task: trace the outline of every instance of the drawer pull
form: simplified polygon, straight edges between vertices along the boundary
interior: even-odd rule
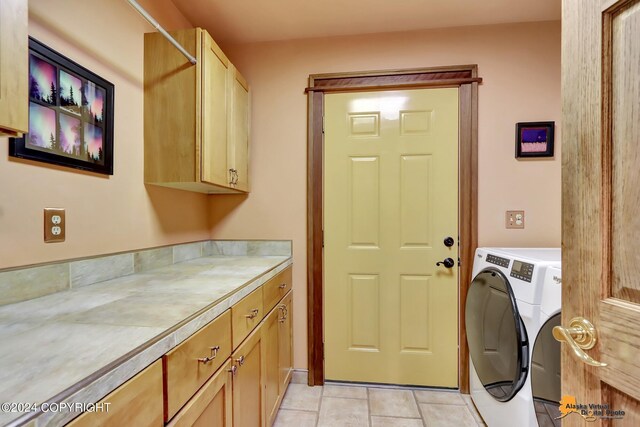
[[[206,364],[215,359],[220,348],[219,346],[215,346],[210,348],[211,353],[209,357],[201,358],[197,358],[198,362]]]
[[[287,286],[287,284],[285,283],[281,283],[283,284],[279,285],[280,290],[281,289],[285,289]]]
[[[230,369],[227,371],[229,372],[234,376],[235,376],[237,371],[237,367],[234,365],[232,365]]]
[[[259,309],[255,309],[251,310],[250,314],[245,315],[245,317],[249,319],[253,319],[257,317],[259,312]]]
[[[244,364],[245,358],[243,355],[238,358],[234,360],[239,364],[237,365],[242,366]]]

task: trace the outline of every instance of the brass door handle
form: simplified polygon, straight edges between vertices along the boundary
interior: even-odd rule
[[[597,331],[591,322],[582,317],[576,317],[570,320],[569,329],[562,326],[555,326],[552,332],[554,337],[557,341],[569,344],[575,356],[588,365],[598,367],[604,367],[608,364],[597,361],[587,354],[584,350],[588,350],[593,348],[597,341]]]

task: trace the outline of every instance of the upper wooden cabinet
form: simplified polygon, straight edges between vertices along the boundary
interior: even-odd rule
[[[171,33],[197,60],[197,64],[193,65],[159,33],[145,33],[145,97],[144,102],[145,182],[179,189],[207,193],[237,193],[248,192],[249,88],[245,80],[206,31],[196,28]]]
[[[231,149],[228,155],[228,164],[232,174],[235,175],[234,186],[237,190],[248,192],[249,188],[248,165],[249,163],[248,152],[250,120],[249,95],[249,87],[247,83],[240,73],[231,65],[232,76],[230,84],[231,92],[230,100],[231,104],[230,125],[229,129],[230,133]]]
[[[28,131],[28,37],[27,2],[23,0],[1,0],[0,5],[0,136],[17,136]]]

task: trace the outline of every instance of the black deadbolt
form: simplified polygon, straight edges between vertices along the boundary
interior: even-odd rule
[[[453,246],[455,242],[453,238],[451,237],[446,237],[444,240],[444,245],[448,247],[452,247]]]

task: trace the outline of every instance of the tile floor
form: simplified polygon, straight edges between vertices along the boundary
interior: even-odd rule
[[[285,395],[274,425],[276,427],[337,427],[341,426],[392,427],[470,427],[485,426],[468,396],[451,391],[416,390],[328,384],[323,387],[310,387],[293,379]]]

